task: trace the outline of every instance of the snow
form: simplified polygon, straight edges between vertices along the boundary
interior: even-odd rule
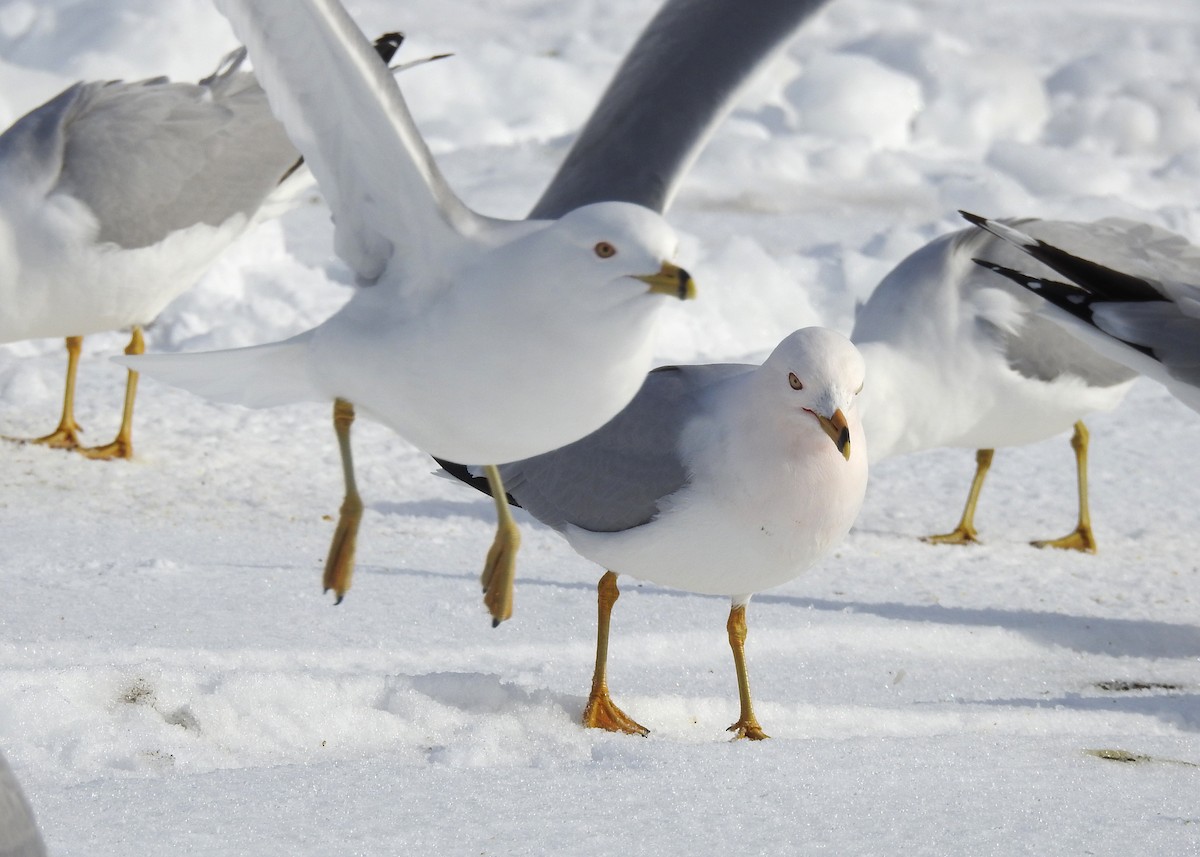
[[[491,536],[491,501],[431,473],[431,461],[386,430],[362,421],[354,431],[366,506],[355,586],[336,610],[318,586],[342,486],[328,408],[301,406],[258,412],[217,406],[144,380],[131,462],[99,463],[37,447],[0,447],[0,746],[29,794],[52,854],[612,854],[1145,854],[1195,854],[1200,826],[1200,538],[1197,534],[1199,420],[1157,386],[1141,381],[1120,409],[1092,418],[1092,501],[1100,554],[1036,551],[1027,540],[1063,534],[1072,526],[1074,474],[1067,438],[999,452],[978,512],[984,546],[931,548],[915,538],[954,524],[974,465],[970,450],[935,451],[875,464],[866,508],[844,546],[805,576],[751,602],[747,650],[758,715],[773,741],[728,743],[738,699],[724,628],[728,602],[626,581],[614,618],[609,680],[616,702],[653,731],[647,739],[585,731],[578,724],[592,668],[595,569],[546,529],[525,522],[514,619],[493,631],[481,604],[476,576]],[[855,305],[904,254],[960,224],[954,210],[1086,219],[1122,214],[1200,238],[1196,191],[1200,177],[1200,4],[1165,1],[835,0],[755,83],[695,166],[670,214],[701,299],[674,311],[656,348],[663,361],[760,358],[791,328],[818,322],[848,332]],[[453,50],[455,57],[404,74],[405,94],[456,190],[484,213],[519,217],[531,205],[654,4],[641,0],[415,0],[348,4],[368,34],[406,29],[402,58]],[[9,0],[0,3],[0,119],[8,123],[78,77],[204,76],[234,40],[205,0]],[[319,323],[348,298],[346,267],[332,258],[329,218],[316,200],[240,241],[149,333],[150,350],[193,350],[270,341]],[[60,342],[45,340],[0,347],[0,433],[32,436],[53,426],[65,363]],[[117,332],[85,340],[78,416],[94,442],[116,431],[124,372],[104,360],[125,345]],[[1124,751],[1123,762],[1090,751]]]

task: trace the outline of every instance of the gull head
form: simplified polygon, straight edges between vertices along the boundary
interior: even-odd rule
[[[851,434],[857,434],[858,418],[856,400],[864,385],[865,363],[858,350],[849,339],[837,332],[822,327],[810,327],[795,331],[780,342],[758,371],[759,382],[766,384],[777,401],[785,402],[787,411],[815,421],[847,462],[851,459]]]
[[[631,303],[641,309],[647,305],[658,306],[662,296],[685,300],[695,298],[695,285],[690,275],[673,262],[679,239],[661,216],[645,207],[625,202],[602,202],[581,207],[550,223],[536,237],[556,266],[555,288],[570,295],[569,300],[582,302],[598,309],[620,308]]]

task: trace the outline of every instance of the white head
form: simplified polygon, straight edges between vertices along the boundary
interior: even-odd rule
[[[642,206],[621,202],[602,202],[581,207],[546,225],[512,247],[529,242],[536,245],[542,268],[528,273],[544,283],[549,291],[542,295],[602,312],[609,309],[620,311],[630,305],[639,312],[662,306],[662,296],[686,300],[695,296],[695,287],[689,274],[672,262],[677,250],[678,240],[673,230],[660,215]],[[528,258],[530,254],[520,252],[518,256]]]
[[[865,450],[851,449],[851,434],[859,435],[856,400],[864,385],[865,363],[859,351],[849,339],[831,329],[810,327],[795,331],[780,342],[756,373],[756,384],[771,390],[777,401],[783,401],[788,411],[814,420],[829,437],[838,451],[849,461],[853,452],[865,456]],[[862,444],[856,436],[856,445]]]

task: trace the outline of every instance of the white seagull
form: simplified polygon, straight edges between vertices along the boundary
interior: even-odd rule
[[[867,481],[867,451],[855,401],[864,383],[864,360],[852,343],[834,331],[815,327],[798,330],[782,340],[762,365],[721,364],[660,367],[650,373],[638,395],[618,416],[594,433],[557,451],[500,467],[510,501],[562,534],[576,552],[608,569],[599,582],[599,617],[595,671],[583,722],[588,726],[643,735],[648,731],[613,704],[605,681],[610,613],[618,594],[618,573],[692,592],[732,597],[727,629],[738,681],[741,716],[729,729],[741,738],[767,738],[753,712],[744,656],[746,606],[753,594],[793,579],[823,557],[846,536],[862,505]],[[468,467],[441,461],[448,472],[490,494],[489,483]]]
[[[1047,301],[1045,315],[1103,354],[1166,386],[1183,403],[1200,413],[1200,248],[1183,238],[1143,224],[1124,222],[1119,231],[1123,257],[1113,268],[1030,236],[1015,227],[963,212],[967,219],[1010,243],[1061,275],[1068,283],[1050,277],[1029,275],[1027,264],[1018,270],[981,260],[980,264],[1015,281]],[[1106,246],[1113,246],[1112,221],[1095,225]]]
[[[2,753],[0,753],[0,854],[4,857],[45,857],[46,849],[32,810],[15,776]]]
[[[62,416],[57,430],[35,442],[81,451],[94,459],[132,456],[131,424],[137,383],[137,372],[129,371],[121,427],[113,443],[81,450],[74,410],[75,380],[82,338],[91,333],[133,327],[127,354],[140,354],[144,347],[142,329],[173,299],[192,285],[233,240],[255,223],[274,194],[291,195],[295,182],[279,185],[298,157],[252,75],[238,70],[245,52],[231,53],[214,74],[196,84],[172,83],[160,78],[133,83],[109,82],[77,83],[14,123],[0,139],[0,343],[49,336],[66,337],[68,364]]]
[[[362,503],[354,482],[349,430],[358,407],[426,451],[459,460],[500,463],[544,452],[577,439],[607,421],[634,396],[650,364],[653,322],[667,299],[693,297],[692,278],[672,262],[678,239],[656,211],[624,202],[604,202],[577,208],[555,219],[502,221],[475,214],[454,195],[435,164],[392,77],[337,0],[217,0],[249,51],[275,111],[315,175],[334,216],[337,253],[353,267],[361,286],[343,309],[321,325],[287,341],[233,351],[141,358],[138,369],[216,400],[263,407],[304,400],[332,401],[347,492],[326,567],[325,585],[340,598],[349,586]],[[511,615],[513,564],[520,535],[504,507],[483,575],[486,603],[496,623]],[[504,493],[495,467],[487,468],[500,496]]]
[[[931,542],[961,544],[978,541],[973,514],[995,448],[1020,445],[1046,439],[1074,427],[1071,443],[1075,453],[1079,502],[1076,528],[1065,537],[1034,542],[1037,546],[1095,551],[1087,497],[1087,430],[1082,420],[1088,413],[1114,408],[1126,394],[1135,373],[1070,336],[1038,312],[1040,301],[1018,286],[990,275],[972,260],[980,258],[1008,266],[1026,259],[1020,249],[974,227],[938,238],[904,259],[884,278],[858,312],[851,337],[865,358],[872,379],[862,403],[863,421],[876,463],[888,456],[941,447],[976,448],[976,472],[960,522],[951,533],[927,537]],[[1021,228],[1048,240],[1107,253],[1089,224],[1031,219],[1019,221]]]

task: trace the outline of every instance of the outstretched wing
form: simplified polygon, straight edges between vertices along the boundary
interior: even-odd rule
[[[257,74],[274,110],[312,170],[334,215],[337,251],[365,282],[378,278],[395,256],[405,265],[421,265],[433,255],[457,246],[459,237],[474,233],[485,220],[472,213],[451,191],[417,129],[393,77],[365,37],[337,0],[216,0],[249,52]]]
[[[743,83],[825,0],[668,0],[635,43],[552,181],[529,216],[538,219],[556,218],[581,205],[610,200],[637,203],[661,213],[668,208],[680,179],[700,151],[715,127],[731,108]]]

